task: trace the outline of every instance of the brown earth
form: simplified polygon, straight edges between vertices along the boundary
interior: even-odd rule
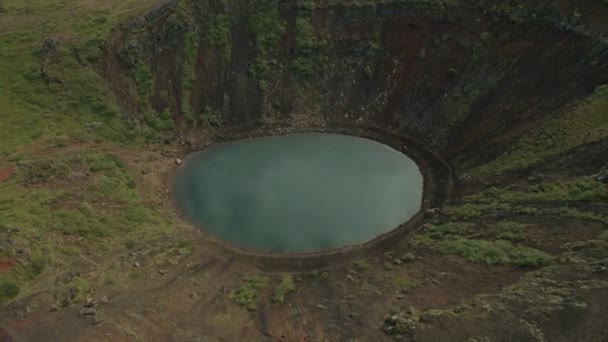
[[[0,170],[0,182],[8,180],[12,175],[14,170],[12,167],[6,167],[1,169]]]

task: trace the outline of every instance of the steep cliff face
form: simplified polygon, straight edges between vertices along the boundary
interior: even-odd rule
[[[139,19],[117,32],[107,58],[113,60],[114,88],[126,109],[159,127],[175,125],[183,130],[210,125],[255,123],[268,118],[284,120],[295,117],[321,117],[335,123],[356,123],[400,130],[420,136],[429,144],[447,152],[448,159],[460,156],[459,163],[468,167],[480,164],[502,152],[522,134],[564,114],[573,104],[592,93],[597,86],[608,82],[608,44],[606,23],[599,19],[608,15],[608,8],[597,1],[546,3],[478,1],[390,1],[386,2],[288,1],[237,2],[184,0],[166,4],[143,19]]]

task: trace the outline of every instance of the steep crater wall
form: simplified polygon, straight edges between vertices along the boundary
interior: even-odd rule
[[[107,76],[122,107],[136,120],[144,120],[159,130],[176,126],[180,131],[219,126],[254,126],[261,123],[323,121],[330,125],[352,124],[375,127],[412,136],[432,147],[463,171],[492,159],[523,134],[566,112],[569,108],[608,81],[608,52],[607,25],[597,18],[608,17],[608,8],[597,1],[555,4],[551,2],[446,1],[355,2],[341,1],[292,1],[232,2],[183,0],[170,2],[115,32],[103,64]]]

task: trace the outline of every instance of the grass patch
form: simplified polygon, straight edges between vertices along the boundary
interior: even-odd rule
[[[192,253],[194,248],[192,241],[186,240],[178,243],[177,250],[180,255],[188,255]]]
[[[417,287],[418,285],[419,284],[415,281],[408,278],[402,277],[397,277],[395,281],[400,290],[405,291],[413,289]]]
[[[507,241],[497,241],[473,240],[460,238],[456,239],[439,241],[431,247],[442,254],[454,254],[476,263],[484,263],[490,265],[513,265],[525,267],[536,267],[549,265],[554,260],[551,256],[539,250],[513,244]]]
[[[14,298],[20,293],[20,289],[19,286],[12,281],[8,280],[4,280],[0,281],[0,303],[4,303]]]
[[[249,310],[255,310],[259,291],[265,288],[268,284],[269,278],[264,276],[255,276],[251,277],[245,277],[243,285],[229,293],[228,298],[245,307]]]
[[[361,272],[365,272],[369,271],[370,267],[366,260],[361,259],[354,262],[353,264],[356,269]]]
[[[67,283],[62,285],[62,293],[59,298],[59,306],[66,306],[72,303],[83,301],[86,299],[87,295],[93,291],[93,288],[89,282],[85,279],[81,277],[76,276]]]
[[[427,224],[423,233],[415,236],[410,243],[412,246],[425,245],[431,245],[435,240],[439,240],[443,239],[469,235],[473,232],[474,224],[468,223],[450,222],[445,224],[437,225]]]
[[[475,225],[470,223],[450,222],[445,224],[437,225],[426,225],[425,235],[426,235],[433,239],[441,239],[455,235],[462,236],[471,234]]]
[[[0,111],[3,118],[0,122],[0,130],[11,133],[0,136],[0,155],[12,152],[36,140],[64,136],[89,140],[101,139],[128,144],[142,142],[136,131],[127,128],[109,87],[101,75],[94,70],[103,52],[112,29],[132,15],[138,15],[151,4],[142,0],[127,0],[117,4],[92,3],[75,5],[67,0],[36,0],[26,3],[9,0],[3,3],[6,15],[14,20],[0,31]],[[29,25],[30,20],[37,25]]]
[[[525,232],[528,225],[520,223],[514,222],[499,222],[492,225],[493,229],[496,231],[496,238],[499,240],[506,240],[514,242],[520,242],[526,239],[526,234]]]
[[[580,211],[576,209],[572,208],[562,208],[552,211],[557,215],[563,217],[579,219],[584,220],[601,222],[608,225],[608,216],[603,215],[591,212]]]
[[[408,263],[414,261],[416,259],[415,255],[409,252],[408,252],[404,254],[403,255],[400,260],[404,263]]]
[[[286,276],[282,277],[281,282],[274,288],[273,295],[273,301],[276,303],[283,303],[287,294],[295,290],[296,286],[291,275]]]
[[[568,201],[580,201],[587,202],[608,200],[608,185],[589,177],[586,177],[558,183],[546,183],[530,186],[527,191],[520,191],[508,190],[494,187],[474,195],[466,196],[464,201],[487,205],[498,202],[507,203],[520,202],[545,202]]]
[[[30,167],[23,167],[8,181],[0,183],[0,221],[7,227],[19,227],[18,231],[9,236],[16,242],[14,248],[7,248],[4,252],[11,255],[24,248],[30,250],[29,259],[8,272],[18,287],[27,292],[29,283],[53,267],[68,267],[75,261],[80,249],[86,248],[97,254],[106,253],[102,248],[109,243],[133,247],[135,242],[127,239],[137,234],[139,241],[155,238],[172,228],[167,219],[159,208],[144,202],[137,189],[128,185],[132,178],[120,159],[110,154],[83,151],[78,154],[68,154],[41,160],[23,160]],[[54,242],[65,235],[81,236],[81,246],[58,245]],[[77,181],[72,181],[72,174],[79,174]],[[8,235],[7,228],[1,234]],[[127,237],[125,232],[133,233]]]
[[[511,209],[509,205],[503,203],[493,202],[494,203],[482,204],[478,204],[466,203],[461,205],[453,206],[448,206],[442,209],[443,213],[449,216],[465,219],[472,219],[480,217],[486,213],[491,212],[503,211]]]
[[[554,259],[549,255],[536,249],[513,244],[512,242],[524,237],[523,232],[526,226],[518,223],[510,222],[496,223],[493,227],[498,235],[503,235],[503,239],[496,241],[490,241],[475,239],[474,225],[469,223],[448,223],[440,225],[427,225],[425,231],[412,239],[411,245],[416,246],[425,245],[440,253],[458,255],[472,262],[493,265],[512,265],[528,267],[534,267],[548,265]]]

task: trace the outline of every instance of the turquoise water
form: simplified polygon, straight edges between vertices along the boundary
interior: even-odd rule
[[[218,144],[191,156],[179,169],[174,180],[174,193],[177,206],[184,216],[211,234],[236,246],[262,251],[295,252],[324,250],[364,242],[395,228],[419,211],[422,198],[423,178],[416,164],[406,156],[386,146],[367,139],[341,135],[305,133],[250,139]]]

